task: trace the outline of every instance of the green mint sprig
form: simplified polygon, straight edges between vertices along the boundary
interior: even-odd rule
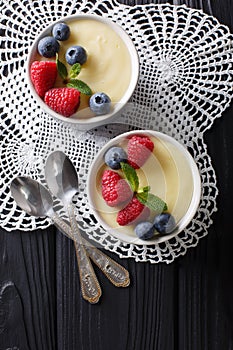
[[[76,79],[70,79],[69,83],[67,83],[67,86],[70,87],[74,88],[78,90],[82,93],[89,96],[92,95],[92,91],[88,85],[84,82],[80,80]]]
[[[132,167],[128,164],[124,162],[121,162],[120,165],[125,177],[128,181],[130,185],[133,192],[137,192],[139,185],[139,179],[137,174],[134,168]]]
[[[150,192],[150,186],[144,186],[146,187],[139,188],[139,179],[136,170],[127,163],[121,162],[121,170],[122,170],[125,177],[129,183],[133,192],[135,193],[136,197],[141,203],[157,213],[158,214],[168,209],[167,204],[159,197],[151,193]]]
[[[58,53],[56,56],[56,63],[58,72],[60,76],[63,80],[66,80],[68,76],[68,72],[66,67],[58,58]]]
[[[79,63],[75,63],[75,64],[71,66],[69,73],[64,63],[60,61],[57,53],[56,57],[56,61],[58,73],[63,80],[64,83],[69,87],[71,87],[77,89],[81,93],[89,96],[92,95],[92,91],[90,87],[84,82],[78,79],[77,78],[81,71],[81,66]]]
[[[72,64],[69,74],[70,79],[74,79],[78,76],[81,71],[81,67],[80,63],[75,63],[73,66]]]
[[[168,210],[167,205],[162,199],[155,195],[151,193],[147,192],[142,192],[144,193],[137,193],[136,196],[139,201],[143,204],[150,208],[150,209],[154,211],[158,214],[163,213],[161,212]]]

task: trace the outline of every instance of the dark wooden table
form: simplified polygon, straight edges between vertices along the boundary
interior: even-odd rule
[[[125,289],[116,289],[97,269],[96,272],[103,288],[102,301],[97,305],[90,305],[81,298],[74,248],[71,242],[53,228],[31,232],[6,232],[1,228],[0,241],[0,350],[25,350],[154,350],[233,350],[233,253],[232,207],[233,199],[233,161],[232,157],[233,147],[233,106],[231,106],[206,134],[206,140],[216,174],[220,192],[217,200],[218,211],[213,217],[213,224],[210,228],[208,236],[200,241],[197,247],[188,250],[186,256],[176,259],[171,265],[161,264],[137,263],[131,259],[120,259],[115,254],[107,253],[127,268],[131,276],[131,286]],[[207,13],[215,16],[233,32],[233,0],[175,0],[166,2],[173,4],[186,4],[191,7],[202,9]],[[151,2],[150,1],[119,1],[132,5]],[[154,3],[163,3],[166,1],[154,1]]]

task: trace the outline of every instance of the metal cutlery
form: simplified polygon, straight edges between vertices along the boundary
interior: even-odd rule
[[[74,240],[75,238],[69,225],[57,215],[53,208],[53,199],[49,191],[40,183],[28,177],[16,177],[11,184],[11,193],[19,207],[20,207],[30,215],[41,217],[50,217],[56,226],[68,237]],[[128,271],[123,267],[98,249],[82,238],[82,243],[85,247],[89,256],[92,260],[102,271],[106,276],[115,286],[122,287],[128,286],[130,282]],[[92,303],[97,302],[93,299],[87,300]],[[79,244],[79,238],[74,247]]]

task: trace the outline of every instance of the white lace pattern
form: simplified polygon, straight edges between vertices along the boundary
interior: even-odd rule
[[[58,148],[64,151],[74,163],[78,171],[80,180],[80,192],[75,201],[80,220],[80,226],[90,239],[124,258],[132,257],[137,261],[163,262],[170,263],[177,257],[186,253],[187,249],[197,245],[200,238],[206,235],[212,222],[212,213],[217,210],[216,199],[218,192],[215,173],[203,138],[205,132],[230,104],[232,98],[233,74],[232,64],[233,60],[232,37],[227,27],[221,24],[214,18],[200,11],[183,6],[161,5],[142,5],[128,6],[119,4],[113,0],[93,1],[59,0],[49,1],[32,0],[16,2],[3,0],[1,4],[0,28],[1,42],[0,50],[1,56],[0,72],[1,76],[0,129],[1,136],[0,159],[0,225],[7,230],[32,230],[36,228],[45,228],[52,224],[50,219],[30,217],[18,208],[10,194],[9,184],[16,175],[28,175],[44,183],[43,167],[49,153]],[[201,174],[202,186],[202,195],[199,209],[189,226],[180,234],[166,243],[150,246],[138,246],[123,243],[115,238],[109,236],[91,214],[88,206],[85,187],[88,170],[95,155],[110,138],[134,128],[158,130],[174,137],[189,149],[196,161]],[[36,35],[52,22],[63,17],[81,12],[97,14],[111,19],[121,25],[131,37],[138,51],[140,62],[140,78],[130,103],[119,119],[119,123],[101,127],[87,132],[77,131],[75,127],[55,120],[41,110],[32,97],[25,80],[25,64],[27,55]]]

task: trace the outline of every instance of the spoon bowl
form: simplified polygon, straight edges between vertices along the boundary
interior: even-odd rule
[[[73,196],[77,193],[78,189],[78,176],[76,171],[73,165],[70,160],[63,152],[59,151],[55,151],[51,153],[47,159],[45,169],[45,175],[47,183],[52,193],[59,198],[67,205],[72,201]]]
[[[53,212],[53,200],[51,195],[47,189],[43,185],[36,181],[28,177],[16,177],[12,182],[10,188],[12,195],[19,207],[20,207],[26,212],[30,215],[38,217],[52,216]]]

